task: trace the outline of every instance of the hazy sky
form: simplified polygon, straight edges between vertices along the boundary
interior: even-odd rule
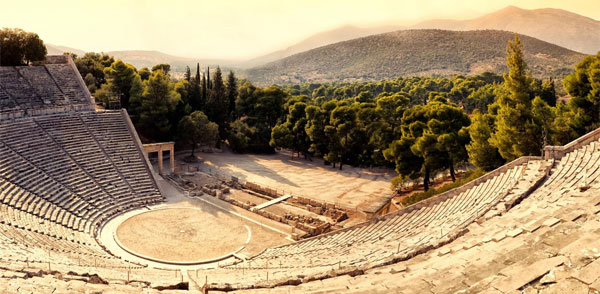
[[[565,9],[600,21],[600,5],[598,0],[482,0],[366,0],[236,0],[107,0],[101,1],[71,0],[0,0],[0,27],[17,27],[38,33],[45,42],[90,51],[133,50],[156,50],[175,55],[206,58],[245,58],[260,55],[284,48],[318,32],[349,24],[364,26],[384,24],[412,24],[422,20],[434,18],[471,18],[512,5],[528,9],[551,7]]]

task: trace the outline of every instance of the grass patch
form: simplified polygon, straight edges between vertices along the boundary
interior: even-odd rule
[[[475,170],[470,170],[464,173],[462,177],[456,180],[455,182],[446,184],[441,187],[437,189],[431,188],[426,192],[416,193],[404,198],[401,202],[405,207],[416,203],[442,193],[461,186],[465,184],[486,174],[486,172],[480,169],[473,169]]]

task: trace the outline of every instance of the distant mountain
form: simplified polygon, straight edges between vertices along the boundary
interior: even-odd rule
[[[403,30],[360,38],[328,45],[290,56],[283,59],[250,69],[245,72],[247,78],[261,85],[318,81],[351,81],[393,79],[399,76],[422,75],[435,75],[448,76],[456,74],[475,74],[487,71],[501,73],[507,70],[505,63],[505,49],[508,41],[515,37],[513,32],[491,30],[463,31],[429,30]],[[582,59],[584,55],[528,36],[520,36],[524,47],[525,59],[535,76],[562,77],[573,69],[574,65]]]
[[[409,27],[393,26],[383,26],[367,28],[361,28],[353,26],[345,26],[332,30],[318,33],[290,47],[241,63],[241,67],[255,67],[302,52],[330,44],[362,37],[404,29],[436,29],[465,31],[470,30],[499,30],[515,32],[526,35],[576,51],[588,54],[596,54],[600,49],[600,21],[567,11],[558,9],[545,9],[527,10],[512,6],[497,11],[471,20],[450,20],[438,19],[425,21]]]
[[[105,53],[112,56],[116,59],[120,59],[135,66],[136,68],[151,67],[157,64],[164,63],[170,64],[173,72],[184,72],[186,66],[195,67],[196,63],[200,63],[203,67],[207,65],[213,67],[220,65],[224,70],[233,68],[237,62],[228,60],[204,59],[198,59],[176,56],[163,53],[158,51],[136,50],[128,50],[124,51],[110,51]],[[63,46],[59,46],[45,43],[49,55],[60,55],[65,52],[74,53],[79,56],[83,56],[85,52],[81,50]]]
[[[61,55],[66,52],[71,53],[73,53],[79,56],[80,56],[86,53],[85,52],[81,50],[68,47],[64,46],[55,45],[47,43],[45,43],[48,55]]]
[[[366,28],[362,28],[348,25],[332,30],[318,33],[296,44],[285,49],[281,50],[241,63],[242,66],[247,67],[252,67],[268,63],[298,53],[326,45],[362,37],[377,34],[398,30],[404,28],[399,26],[385,26]]]
[[[588,54],[596,54],[600,49],[600,21],[586,17],[564,10],[547,8],[543,9],[528,10],[510,6],[501,10],[474,19],[458,21],[454,20],[432,20],[423,22],[411,27],[413,29],[431,29],[464,30],[491,29],[515,32],[526,35],[576,51]]]
[[[170,64],[172,71],[179,72],[185,71],[185,67],[195,68],[196,63],[200,63],[203,67],[207,65],[213,67],[219,65],[223,68],[231,68],[236,62],[228,60],[206,59],[199,59],[170,55],[157,51],[135,50],[130,50],[126,51],[110,51],[105,53],[112,56],[116,59],[120,59],[135,66],[136,68],[151,67],[157,64],[166,63]]]

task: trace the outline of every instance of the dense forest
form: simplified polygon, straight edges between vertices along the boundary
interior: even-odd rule
[[[119,97],[120,105],[128,110],[139,132],[148,140],[176,140],[192,147],[201,144],[221,146],[225,144],[235,152],[269,153],[281,148],[289,149],[308,160],[314,157],[321,157],[334,168],[342,169],[344,164],[359,166],[394,166],[399,175],[392,184],[399,185],[408,180],[422,180],[426,190],[431,178],[439,172],[448,172],[454,180],[456,167],[468,163],[487,171],[522,155],[540,155],[544,145],[562,145],[597,127],[600,120],[599,76],[600,55],[585,57],[563,81],[562,86],[570,97],[568,104],[557,100],[555,81],[534,79],[524,60],[521,40],[516,36],[506,47],[506,64],[509,70],[502,76],[488,72],[473,76],[435,77],[404,77],[374,82],[330,83],[306,83],[282,86],[258,87],[246,80],[238,80],[232,71],[225,78],[219,69],[202,71],[198,65],[193,74],[189,68],[183,80],[170,79],[168,64],[139,69],[105,55],[91,53],[75,58],[79,70],[98,101],[108,104],[111,97]]]
[[[568,99],[557,99],[555,81],[534,79],[524,59],[523,45],[517,35],[507,44],[505,58],[508,72],[503,75],[484,73],[472,76],[436,77],[404,77],[374,82],[330,83],[306,83],[283,86],[258,87],[246,80],[238,80],[232,71],[224,76],[219,67],[212,71],[208,67],[203,72],[198,64],[193,72],[188,67],[184,79],[176,80],[170,76],[170,66],[166,63],[140,69],[104,54],[88,53],[81,57],[73,56],[77,67],[97,102],[107,107],[123,107],[128,111],[138,131],[146,141],[178,140],[178,146],[190,146],[193,154],[197,145],[227,147],[236,152],[270,153],[282,148],[289,149],[303,158],[322,157],[328,165],[342,169],[344,164],[359,166],[393,166],[398,174],[392,184],[397,188],[407,181],[422,180],[426,191],[433,176],[445,171],[455,180],[455,167],[469,163],[483,171],[488,171],[520,156],[540,155],[545,145],[562,145],[600,126],[600,54],[584,57],[561,82]],[[11,38],[16,40],[11,48],[36,54],[3,54],[3,64],[17,65],[43,59],[45,52],[38,52],[44,43],[34,34],[5,29],[1,32],[4,39]],[[18,40],[29,40],[29,48],[21,48]]]

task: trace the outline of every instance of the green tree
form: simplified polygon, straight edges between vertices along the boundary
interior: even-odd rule
[[[312,105],[307,106],[305,110],[306,114],[307,122],[305,126],[305,130],[311,142],[309,149],[310,152],[316,155],[325,157],[329,152],[330,141],[334,139],[328,136],[325,130],[330,123],[331,113],[337,106],[335,101],[329,101],[324,103],[320,107]]]
[[[349,106],[337,106],[331,113],[331,127],[329,130],[330,135],[336,140],[333,144],[336,148],[330,149],[330,154],[328,157],[330,162],[339,162],[339,169],[341,170],[344,162],[348,162],[352,140],[352,134],[356,127],[357,123],[357,115],[355,109]]]
[[[236,102],[236,111],[238,119],[243,121],[243,123],[230,124],[231,128],[235,126],[238,130],[232,130],[233,134],[230,137],[230,143],[238,137],[235,133],[245,132],[244,135],[252,140],[248,145],[248,150],[252,152],[272,152],[275,150],[270,145],[272,129],[283,120],[283,105],[287,95],[283,90],[275,86],[264,88],[255,87],[250,82],[246,82],[238,88],[239,93]]]
[[[522,46],[516,34],[514,41],[509,41],[507,48],[507,64],[509,71],[504,77],[508,95],[502,95],[498,97],[498,102],[499,106],[496,121],[496,131],[490,139],[490,143],[498,149],[502,157],[509,161],[524,155],[534,155],[539,154],[543,143],[543,138],[542,129],[535,123],[531,108],[530,86],[532,83],[531,73],[527,70],[527,65],[523,59]]]
[[[551,139],[553,145],[564,145],[576,139],[579,135],[576,130],[581,128],[581,126],[573,125],[581,121],[581,113],[578,112],[577,109],[573,109],[563,103],[558,103],[553,109],[555,119],[552,122],[552,141]]]
[[[462,110],[455,106],[441,101],[435,101],[428,104],[426,108],[427,114],[427,125],[429,133],[435,138],[436,142],[437,151],[441,153],[447,153],[442,156],[447,160],[446,166],[449,170],[452,180],[455,181],[455,166],[460,163],[467,161],[468,157],[467,151],[465,146],[468,144],[470,139],[467,128],[471,123],[469,118]]]
[[[551,79],[544,81],[541,85],[541,89],[540,98],[544,101],[550,106],[552,107],[556,106],[557,98],[555,86],[554,81]]]
[[[196,111],[188,115],[184,116],[180,121],[178,125],[178,129],[179,139],[187,142],[192,147],[191,156],[194,158],[196,146],[201,143],[214,146],[218,137],[218,126],[214,122],[210,122],[205,114],[200,111]]]
[[[252,140],[255,136],[256,132],[255,128],[249,126],[248,124],[241,120],[237,120],[232,122],[230,126],[230,132],[228,138],[228,142],[233,151],[241,153],[244,152],[253,151],[255,148],[252,147]]]
[[[227,112],[228,121],[230,122],[234,120],[235,105],[238,94],[238,90],[237,79],[233,71],[230,71],[227,78],[226,89],[226,94],[228,102],[228,114]]]
[[[129,109],[129,105],[131,96],[131,91],[134,80],[139,76],[134,66],[130,64],[125,63],[121,60],[117,60],[108,67],[104,69],[104,73],[109,87],[112,93],[120,98],[121,107]]]
[[[223,81],[220,67],[217,67],[213,78],[212,85],[206,107],[206,112],[209,119],[219,125],[219,136],[222,140],[226,138],[226,134],[225,129],[226,125],[229,106],[228,104],[229,102],[226,96],[226,91],[225,86]]]
[[[542,138],[543,146],[547,145],[552,143],[551,139],[554,135],[553,124],[554,119],[555,121],[555,113],[545,100],[544,100],[538,96],[533,99],[532,104],[532,114],[535,122],[537,126],[541,127],[542,134]]]
[[[96,87],[97,82],[96,78],[90,73],[87,73],[84,78],[84,81],[88,89],[91,93],[94,93],[97,89],[97,85]]]
[[[307,159],[310,145],[310,140],[305,129],[308,121],[306,117],[306,110],[307,104],[303,102],[298,102],[290,106],[289,105],[287,119],[284,123],[276,125],[272,130],[270,145],[276,149],[283,148],[289,148],[298,153],[298,157],[302,152]]]
[[[180,100],[180,96],[175,90],[174,84],[170,80],[169,75],[165,74],[161,69],[152,73],[148,81],[144,82],[146,85],[141,99],[139,117],[139,124],[142,129],[144,134],[148,137],[157,140],[162,140],[169,139],[169,132],[171,128],[169,120],[169,114],[174,108]]]
[[[146,67],[144,67],[138,71],[139,74],[142,81],[145,81],[149,79],[151,74],[151,71]]]
[[[564,88],[572,98],[569,102],[569,106],[573,109],[577,116],[576,120],[573,124],[577,133],[581,135],[598,127],[600,120],[600,52],[594,56],[586,56],[580,63],[576,65],[575,72],[567,76],[563,81]]]
[[[151,70],[153,71],[151,72],[159,71],[157,70],[162,70],[165,74],[169,74],[171,68],[169,64],[157,64],[153,66]]]
[[[377,121],[369,127],[367,128],[371,142],[378,151],[374,155],[376,161],[381,161],[383,156],[383,151],[395,140],[399,139],[401,136],[401,128],[400,128],[402,117],[410,102],[410,99],[406,93],[396,93],[394,94],[381,96],[376,101],[376,108],[374,109],[377,113],[377,118],[373,118],[373,120],[377,119]]]
[[[489,141],[494,130],[494,116],[490,114],[483,114],[476,110],[471,118],[472,123],[469,127],[469,134],[472,141],[466,147],[469,156],[469,160],[473,165],[486,171],[490,171],[503,164],[504,162],[497,148],[491,145]]]
[[[86,85],[90,91],[92,93],[101,88],[106,82],[104,71],[105,68],[110,66],[115,61],[114,58],[106,54],[102,54],[89,52],[80,57],[74,56],[73,58],[77,68],[82,77],[86,77],[85,79]]]
[[[37,34],[23,31],[22,29],[14,28],[5,28],[0,30],[0,65],[5,66],[12,66],[25,65],[35,61],[43,61],[46,57],[47,51],[43,41],[39,37]]]

